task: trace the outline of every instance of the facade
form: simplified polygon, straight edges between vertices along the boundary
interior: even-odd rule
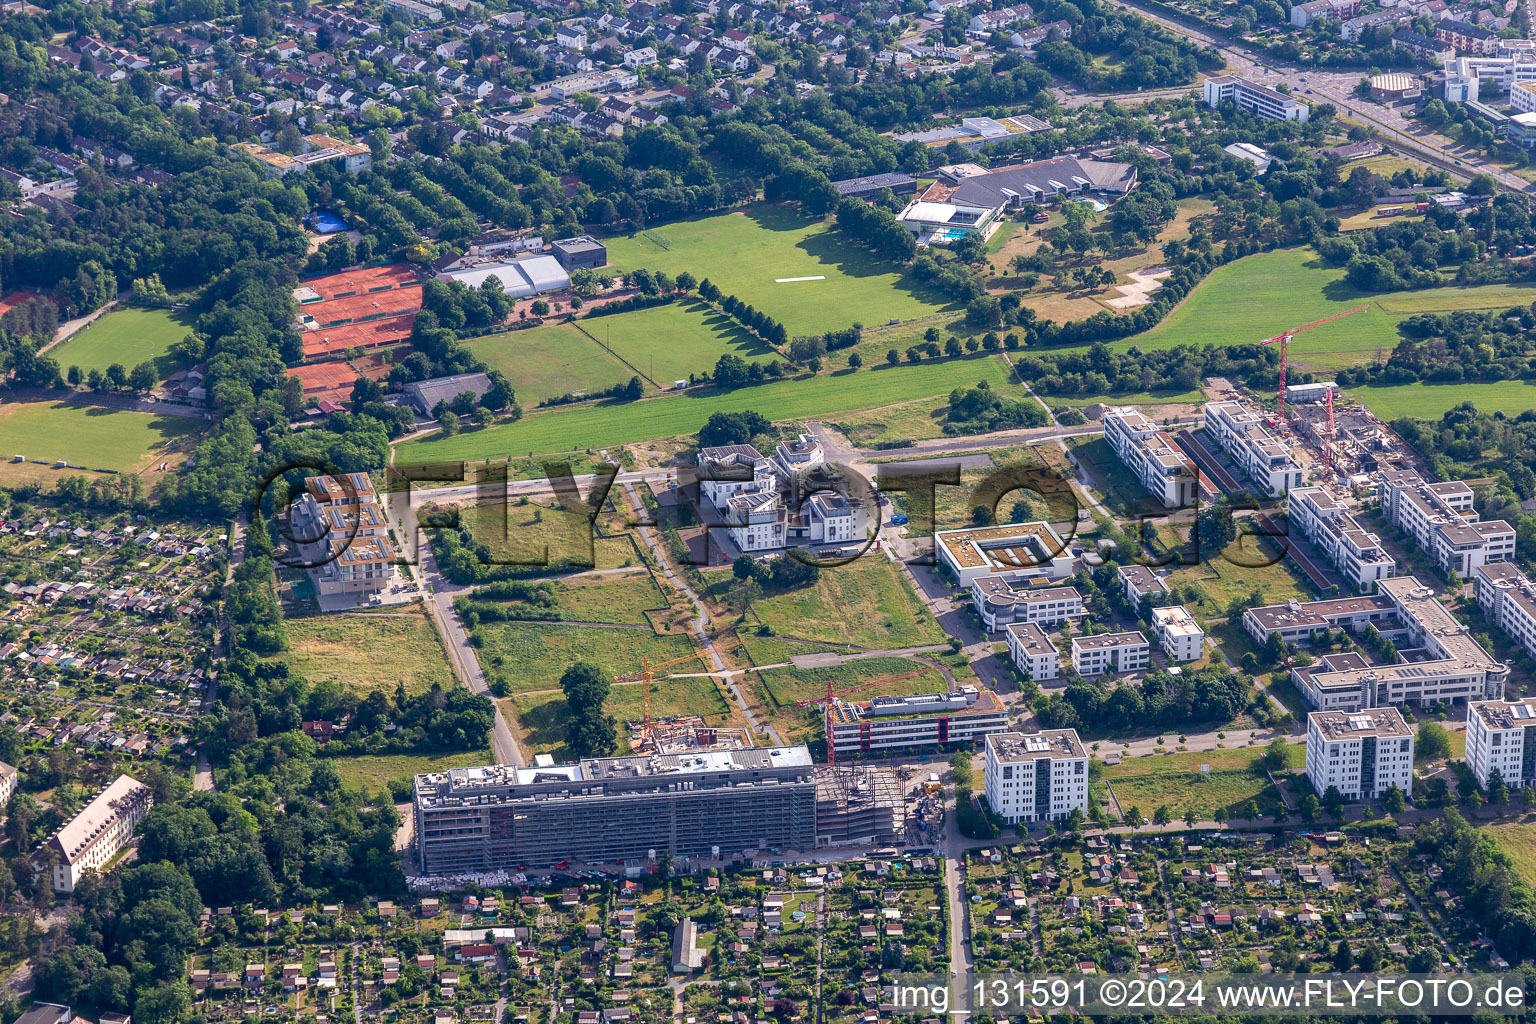
[[[588,235],[558,240],[551,243],[552,255],[567,272],[577,269],[599,269],[607,264],[606,246]]]
[[[1260,414],[1241,402],[1233,400],[1206,404],[1203,413],[1205,428],[1264,497],[1281,497],[1291,489],[1302,485],[1302,470],[1292,454],[1289,446],[1271,433]]]
[[[1509,666],[1495,659],[1472,636],[1469,629],[1439,603],[1432,591],[1410,575],[1380,580],[1377,595],[1249,609],[1244,615],[1244,627],[1259,644],[1273,631],[1292,643],[1306,643],[1314,632],[1338,627],[1357,634],[1369,624],[1401,651],[1412,650],[1413,658],[1389,664],[1371,664],[1360,653],[1329,654],[1311,665],[1291,668],[1292,680],[1309,703],[1318,709],[1348,712],[1414,702],[1427,706],[1439,702],[1492,700],[1501,697]]]
[[[416,776],[414,785],[415,851],[424,874],[439,875],[550,866],[568,859],[603,865],[669,854],[680,857],[731,856],[763,848],[814,850],[816,786],[809,749],[800,746],[701,751],[689,754],[587,759],[575,763],[545,767],[497,766],[462,768]]]
[[[1071,575],[1073,558],[1065,542],[1047,522],[1032,522],[945,531],[935,534],[935,547],[940,563],[954,573],[960,586],[969,588],[979,576],[999,575],[1015,579],[1059,580]]]
[[[1395,560],[1382,546],[1379,536],[1361,526],[1346,506],[1323,487],[1304,487],[1291,490],[1287,510],[1290,525],[1318,547],[1356,593],[1373,593],[1378,580],[1394,576],[1396,572]]]
[[[1116,571],[1124,588],[1127,601],[1135,608],[1139,610],[1145,601],[1169,593],[1169,587],[1165,579],[1155,574],[1151,568],[1138,564],[1121,565]]]
[[[984,576],[976,578],[971,587],[973,605],[987,630],[996,632],[1015,622],[1029,622],[1052,626],[1083,614],[1084,606],[1080,593],[1073,586],[1033,587],[1019,583],[1007,576]]]
[[[1308,715],[1306,762],[1308,777],[1319,796],[1333,788],[1348,800],[1379,798],[1395,787],[1405,795],[1411,794],[1414,736],[1395,707],[1381,707],[1354,712],[1313,712]]]
[[[1509,789],[1536,785],[1536,699],[1526,698],[1512,701],[1473,702],[1469,706],[1464,759],[1484,790],[1496,772]]]
[[[15,791],[19,773],[17,768],[5,762],[0,762],[0,806],[8,806]]]
[[[1137,409],[1129,406],[1106,409],[1103,421],[1105,437],[1123,464],[1137,476],[1144,488],[1168,509],[1179,509],[1193,506],[1198,492],[1198,477],[1191,463],[1176,446],[1171,437]]]
[[[120,775],[46,841],[33,856],[33,863],[41,868],[52,860],[52,888],[57,893],[72,893],[87,871],[100,872],[129,842],[137,825],[151,809],[154,800],[148,787],[127,775]]]
[[[770,462],[750,444],[704,447],[699,454],[699,484],[701,496],[717,509],[723,509],[728,499],[737,494],[776,488],[777,482]]]
[[[1357,42],[1370,30],[1384,25],[1397,26],[1405,25],[1412,19],[1411,11],[1401,8],[1374,11],[1348,19],[1341,25],[1340,36],[1344,41]]]
[[[987,801],[992,812],[1010,823],[1065,820],[1075,810],[1087,814],[1088,756],[1075,730],[1064,729],[1028,734],[1013,732],[994,733],[986,739],[984,778]]]
[[[368,473],[354,473],[341,478],[322,476],[305,479],[304,490],[290,508],[290,530],[300,561],[319,596],[350,595],[365,597],[385,591],[393,575],[396,553],[390,538],[385,512]]]
[[[1058,678],[1060,674],[1060,653],[1043,629],[1037,623],[1025,621],[1008,624],[1005,628],[1009,653],[1014,665],[1032,680],[1038,682]]]
[[[1356,15],[1360,5],[1359,0],[1308,0],[1290,8],[1290,22],[1294,27],[1305,28],[1317,21],[1341,21],[1352,18]]]
[[[739,492],[727,499],[723,509],[727,534],[740,551],[747,553],[770,551],[785,547],[788,540],[788,517],[784,501],[776,490]]]
[[[1151,626],[1160,646],[1171,662],[1186,662],[1202,658],[1205,635],[1203,630],[1190,612],[1183,605],[1172,605],[1152,609]]]
[[[1510,94],[1510,105],[1518,113],[1536,109],[1524,105],[1532,99],[1529,92],[1523,97],[1516,95],[1517,87],[1524,83],[1536,82],[1536,54],[1527,51],[1501,54],[1497,56],[1461,56],[1445,61],[1443,93],[1446,102],[1465,102],[1478,101],[1485,85],[1495,85],[1499,92]]]
[[[1381,474],[1381,503],[1388,520],[1407,532],[1444,572],[1454,572],[1466,579],[1481,565],[1508,561],[1514,556],[1516,536],[1514,528],[1504,520],[1481,521],[1474,507],[1474,496],[1470,486],[1460,481],[1429,483],[1413,470],[1394,470]]]
[[[980,12],[971,18],[967,27],[969,32],[981,35],[988,35],[994,32],[1013,27],[1028,21],[1034,17],[1034,9],[1028,3],[1020,3],[994,10]]]
[[[1509,92],[1509,99],[1511,108],[1518,113],[1525,113],[1536,112],[1536,81],[1523,81],[1514,83]]]
[[[825,455],[822,445],[813,435],[801,434],[795,440],[781,442],[776,446],[773,458],[774,467],[784,480],[800,480],[825,464]]]
[[[1510,562],[1482,565],[1472,572],[1477,600],[1490,619],[1529,653],[1536,657],[1536,584],[1522,571]]]
[[[1307,104],[1295,98],[1248,81],[1238,76],[1222,75],[1206,79],[1203,85],[1203,98],[1208,107],[1215,108],[1232,101],[1238,108],[1267,119],[1307,122],[1311,111]]]
[[[1498,53],[1499,38],[1496,33],[1480,26],[1450,19],[1444,19],[1436,23],[1434,30],[1434,39],[1447,44],[1458,52],[1481,56]]]
[[[830,733],[837,758],[899,750],[940,749],[971,743],[990,733],[1007,729],[1008,717],[1005,707],[990,690],[967,686],[955,691],[900,697],[876,697],[866,703],[853,703],[835,699],[829,713]]]
[[[1399,29],[1392,37],[1392,46],[1397,49],[1403,49],[1422,61],[1437,61],[1443,65],[1453,60],[1456,54],[1455,48],[1449,44],[1423,35],[1409,29]]]
[[[1124,673],[1142,670],[1149,666],[1150,646],[1146,637],[1139,631],[1127,632],[1074,637],[1072,641],[1072,660],[1074,668],[1080,675],[1089,676],[1112,672]]]

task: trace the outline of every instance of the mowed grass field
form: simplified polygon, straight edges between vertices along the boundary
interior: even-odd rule
[[[674,275],[686,271],[705,279],[783,322],[791,335],[819,333],[860,322],[869,326],[931,314],[952,305],[944,297],[926,289],[896,267],[848,241],[826,223],[806,219],[790,206],[762,203],[738,211],[661,225],[633,235],[605,239],[610,265],[620,272],[641,267]],[[824,277],[824,280],[784,281],[778,279]]]
[[[1373,295],[1357,292],[1343,281],[1343,269],[1327,267],[1311,249],[1286,249],[1247,257],[1213,271],[1158,327],[1120,343],[1147,349],[1162,349],[1181,345],[1256,343],[1287,329],[1366,305],[1366,310],[1296,336],[1291,345],[1291,358],[1305,365],[1338,368],[1372,360],[1378,351],[1388,355],[1398,342],[1397,324],[1416,313],[1504,307],[1528,303],[1536,298],[1536,287],[1484,286],[1469,288],[1440,288],[1408,293]]]
[[[16,454],[32,459],[61,460],[90,469],[140,472],[175,453],[179,443],[199,432],[204,424],[198,420],[167,415],[133,412],[53,400],[36,401],[0,399],[0,455],[8,460]],[[44,468],[6,462],[0,463],[0,482],[17,482],[32,469]]]
[[[435,684],[446,690],[456,683],[438,634],[424,612],[417,608],[395,613],[372,613],[365,615],[329,615],[288,619],[285,624],[290,646],[284,657],[290,668],[314,683],[332,680],[353,693],[364,694],[381,688],[391,695],[402,683],[409,694],[425,692]]]
[[[681,636],[659,636],[647,629],[578,626],[516,621],[482,624],[475,632],[482,640],[479,652],[489,677],[503,679],[510,695],[539,691],[558,691],[560,676],[571,665],[579,661],[592,661],[609,677],[637,672],[647,657],[653,666],[688,658],[695,651],[689,639]],[[704,671],[703,662],[695,657],[667,667],[663,672],[687,673]]]
[[[1510,857],[1517,872],[1529,882],[1536,883],[1536,825],[1523,824],[1484,825],[1485,830],[1499,849]]]
[[[153,361],[159,379],[163,380],[178,368],[176,361],[169,353],[170,346],[191,332],[191,325],[166,310],[124,308],[110,312],[78,332],[49,353],[66,373],[70,366],[78,366],[83,373],[93,369],[104,371],[115,362],[130,370],[142,361]]]
[[[1381,419],[1390,420],[1405,416],[1430,419],[1436,419],[1462,402],[1471,401],[1477,409],[1490,413],[1501,412],[1511,417],[1536,407],[1536,386],[1522,381],[1502,381],[1486,383],[1463,383],[1436,385],[1419,383],[1355,389],[1348,394],[1366,406]]]
[[[530,409],[543,400],[578,391],[597,392],[628,380],[634,373],[571,323],[557,323],[539,327],[491,335],[468,343],[469,349],[491,369],[504,373],[513,387],[519,403]]]
[[[770,626],[776,636],[878,649],[944,644],[947,637],[916,597],[898,569],[880,553],[870,553],[847,564],[821,569],[814,584],[784,593],[771,595],[754,601],[749,613],[760,623]]]
[[[581,322],[585,329],[608,344],[620,357],[665,388],[675,380],[712,370],[720,356],[730,352],[748,361],[767,362],[779,356],[773,348],[738,325],[733,319],[703,302],[677,302],[644,310],[595,318]]]
[[[973,386],[983,378],[1012,397],[1023,398],[1022,389],[1009,382],[1009,371],[999,355],[829,373],[724,392],[699,390],[629,403],[600,405],[526,415],[522,420],[444,437],[437,435],[400,446],[396,464],[467,460],[591,449],[697,432],[714,412],[758,411],[774,420],[835,417],[840,413],[947,394],[957,387]]]

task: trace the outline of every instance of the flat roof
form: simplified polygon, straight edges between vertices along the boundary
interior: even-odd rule
[[[1396,707],[1384,706],[1349,712],[1337,711],[1312,712],[1308,714],[1309,732],[1314,729],[1330,741],[1343,739],[1407,737],[1412,734]]]
[[[1073,637],[1072,644],[1075,649],[1088,650],[1104,649],[1142,645],[1149,645],[1147,638],[1139,631],[1122,632]]]
[[[1046,730],[1036,733],[1004,732],[987,734],[986,741],[988,747],[994,751],[999,761],[1031,761],[1046,757],[1059,758],[1086,758],[1086,753],[1074,728],[1057,730]]]
[[[1018,523],[980,528],[966,528],[935,533],[935,543],[946,550],[954,562],[962,568],[972,568],[993,564],[1006,565],[1017,568],[1040,568],[1043,563],[1023,558],[1014,563],[1002,563],[985,555],[986,550],[1011,551],[1016,548],[1026,548],[1032,543],[1041,546],[1048,555],[1061,553],[1065,546],[1048,522]]]
[[[1491,730],[1506,730],[1536,726],[1536,698],[1525,698],[1520,700],[1503,701],[1471,702],[1469,711],[1478,717]]]

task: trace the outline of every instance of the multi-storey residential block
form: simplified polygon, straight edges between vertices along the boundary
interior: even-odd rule
[[[1231,101],[1239,108],[1262,118],[1306,122],[1311,114],[1307,104],[1296,98],[1248,81],[1238,76],[1223,75],[1206,78],[1203,87],[1203,98],[1207,106],[1214,108]]]
[[[1034,681],[1038,682],[1058,678],[1060,673],[1060,653],[1049,637],[1037,623],[1027,621],[1010,623],[1005,627],[1009,652],[1014,664]]]
[[[42,844],[32,857],[33,864],[41,869],[52,863],[52,886],[55,892],[72,893],[87,871],[100,872],[129,842],[137,825],[153,806],[153,799],[150,788],[129,776],[120,775]]]
[[[1429,482],[1412,470],[1393,470],[1381,474],[1381,498],[1383,511],[1389,520],[1409,534],[1443,571],[1456,573],[1466,579],[1479,565],[1509,561],[1513,557],[1516,537],[1514,528],[1504,520],[1481,521],[1473,506],[1474,496],[1470,487],[1461,481]]]
[[[1177,447],[1170,436],[1137,409],[1129,407],[1107,409],[1103,418],[1105,438],[1124,465],[1136,475],[1145,489],[1168,509],[1191,507],[1195,502],[1198,490],[1198,475],[1188,459]]]
[[[1290,446],[1273,435],[1265,424],[1262,415],[1239,401],[1208,402],[1204,408],[1204,425],[1207,431],[1255,486],[1262,497],[1280,497],[1292,488],[1302,485],[1302,471],[1291,452]]]
[[[969,588],[978,576],[999,575],[1017,579],[1058,580],[1071,574],[1073,558],[1065,542],[1047,522],[1032,522],[945,531],[935,534],[935,547],[940,563],[954,573],[960,586]]]
[[[1311,665],[1292,667],[1290,677],[1310,704],[1322,710],[1351,711],[1414,702],[1427,706],[1438,701],[1494,699],[1502,695],[1509,667],[1491,656],[1461,623],[1412,575],[1379,580],[1377,595],[1255,608],[1244,613],[1244,629],[1261,644],[1272,631],[1291,643],[1306,643],[1314,632],[1340,627],[1357,634],[1369,624],[1400,650],[1414,650],[1413,659],[1375,665],[1357,652],[1329,653]]]
[[[365,597],[385,591],[394,575],[395,550],[389,538],[386,516],[368,473],[353,473],[342,477],[319,476],[305,479],[304,490],[289,509],[290,531],[300,561],[322,600],[339,595]]]
[[[1139,631],[1073,637],[1071,646],[1073,666],[1080,675],[1089,676],[1112,672],[1131,672],[1147,668],[1150,656],[1150,645],[1146,637]]]
[[[837,758],[874,752],[942,748],[971,743],[990,733],[1006,729],[1008,716],[1005,707],[990,690],[967,686],[957,691],[900,697],[886,696],[859,703],[834,700],[830,713],[830,733]]]
[[[750,491],[733,494],[727,499],[723,511],[728,535],[742,552],[755,552],[776,550],[787,545],[788,517],[783,499],[777,491]]]
[[[1379,537],[1361,526],[1345,505],[1321,487],[1304,487],[1291,490],[1287,509],[1290,526],[1317,546],[1356,592],[1373,593],[1377,581],[1395,575],[1395,560],[1383,548]]]
[[[1005,576],[981,576],[972,583],[971,590],[974,607],[987,630],[995,632],[1014,622],[1033,622],[1045,625],[1055,625],[1083,614],[1084,608],[1080,593],[1072,586],[1032,587]]]
[[[1509,788],[1536,785],[1536,697],[1511,701],[1472,702],[1469,706],[1466,735],[1465,758],[1481,786],[1486,788],[1495,772]]]
[[[1010,823],[1064,820],[1075,810],[1086,813],[1088,776],[1087,754],[1075,730],[1066,729],[1027,734],[1006,731],[989,735],[986,741],[984,776],[986,798],[992,812]]]
[[[746,851],[775,848],[809,851],[815,849],[816,785],[809,750],[800,746],[701,751],[691,754],[600,758],[546,767],[495,766],[462,768],[416,776],[414,787],[415,851],[424,874],[440,875],[549,866],[569,859],[606,866],[668,853],[680,857],[734,856]]]
[[[17,768],[5,762],[0,762],[0,806],[9,806],[10,799],[14,795],[19,774]]]
[[[842,495],[830,492],[817,492],[803,502],[798,513],[790,516],[788,533],[790,540],[804,539],[814,543],[833,544],[860,541],[865,539],[860,523],[862,511]]]
[[[1116,572],[1124,587],[1126,599],[1133,607],[1140,609],[1145,601],[1170,592],[1167,581],[1148,567],[1138,564],[1121,565]]]
[[[1311,712],[1308,717],[1306,761],[1308,777],[1317,793],[1324,794],[1331,788],[1336,789],[1346,800],[1379,798],[1395,787],[1406,795],[1411,793],[1414,737],[1398,710],[1392,706],[1351,712]]]
[[[813,435],[801,434],[795,440],[780,442],[776,447],[773,459],[775,470],[787,481],[803,477],[825,464],[825,455],[822,445]]]
[[[719,510],[723,510],[729,498],[735,494],[776,489],[777,482],[772,463],[749,444],[705,447],[699,453],[699,487],[702,498]]]
[[[1293,26],[1303,28],[1320,21],[1340,21],[1354,17],[1360,6],[1359,0],[1307,0],[1290,8],[1290,22]]]
[[[1459,53],[1463,53],[1481,56],[1497,53],[1499,40],[1497,33],[1481,26],[1450,19],[1443,19],[1436,23],[1434,30],[1434,38],[1438,41],[1448,44]]]
[[[1197,660],[1203,656],[1204,632],[1191,613],[1181,604],[1152,609],[1151,626],[1164,652],[1171,661],[1184,662]]]
[[[1480,565],[1473,573],[1477,600],[1493,622],[1529,652],[1536,656],[1536,583],[1511,562]]]

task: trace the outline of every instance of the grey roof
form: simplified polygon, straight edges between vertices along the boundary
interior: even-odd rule
[[[439,401],[452,401],[460,392],[470,391],[476,394],[477,399],[490,390],[491,384],[486,373],[470,373],[426,380],[406,385],[406,392],[414,398],[419,409],[429,414]]]
[[[1010,199],[1005,190],[1027,198],[1038,193],[1053,195],[1060,191],[1056,182],[1069,186],[1084,183],[1096,190],[1127,192],[1135,185],[1136,170],[1129,164],[1065,157],[1057,158],[993,171],[986,174],[967,178],[959,183],[950,200],[982,206],[996,206]]]

